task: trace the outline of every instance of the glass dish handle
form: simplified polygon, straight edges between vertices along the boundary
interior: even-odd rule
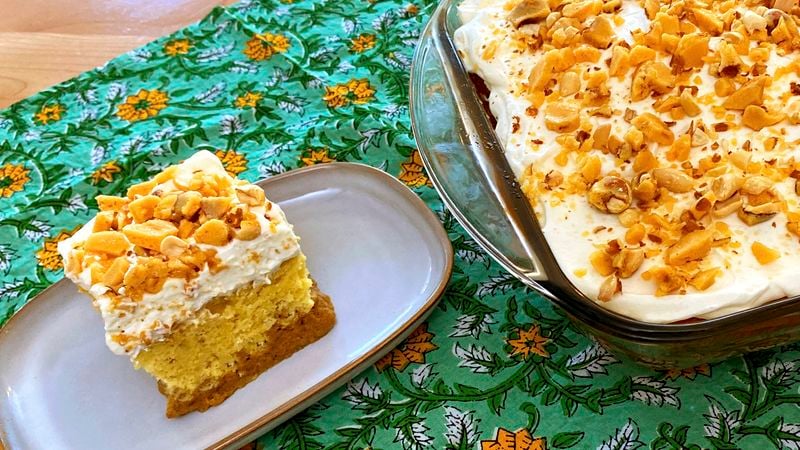
[[[429,176],[443,200],[455,217],[492,257],[507,269],[538,290],[544,290],[537,282],[547,280],[547,275],[535,251],[549,248],[541,241],[537,243],[532,237],[541,233],[529,205],[508,165],[494,131],[447,32],[448,21],[457,21],[454,8],[449,8],[450,2],[445,1],[439,6],[425,30],[418,46],[411,78],[412,94],[410,111],[415,125],[414,134]]]

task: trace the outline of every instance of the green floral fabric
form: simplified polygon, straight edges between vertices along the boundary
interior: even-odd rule
[[[97,193],[116,193],[203,148],[216,152],[230,173],[253,180],[302,166],[338,160],[366,162],[390,172],[415,190],[442,219],[457,255],[453,278],[431,319],[377,364],[316,405],[255,442],[252,447],[297,449],[428,448],[540,449],[581,448],[619,449],[654,448],[800,448],[800,347],[793,346],[752,354],[717,364],[664,372],[642,368],[614,355],[580,333],[544,299],[527,290],[488,258],[443,208],[424,172],[411,135],[407,104],[409,67],[416,39],[435,5],[430,1],[307,0],[290,3],[245,1],[213,12],[203,21],[116,59],[101,67],[0,111],[0,324],[63,273],[55,245],[95,214]]]

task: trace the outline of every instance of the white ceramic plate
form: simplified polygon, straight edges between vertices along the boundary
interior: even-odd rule
[[[55,284],[27,305],[0,332],[0,413],[0,441],[12,449],[190,449],[230,447],[242,443],[276,425],[334,390],[396,345],[429,314],[450,276],[453,250],[439,221],[418,197],[392,177],[376,169],[357,164],[333,163],[293,171],[261,182],[269,198],[281,205],[299,236],[313,277],[333,301],[339,321],[329,334],[268,371],[217,407],[171,420],[164,417],[165,402],[148,374],[133,369],[127,358],[113,354],[105,347],[102,322],[88,299],[66,280]]]

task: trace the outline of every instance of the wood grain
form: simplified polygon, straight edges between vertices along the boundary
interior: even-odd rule
[[[103,64],[114,57],[201,19],[216,5],[231,4],[231,0],[2,0],[4,13],[0,18],[0,109],[48,87]]]

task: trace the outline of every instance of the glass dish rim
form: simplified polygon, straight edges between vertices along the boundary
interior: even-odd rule
[[[557,263],[553,266],[554,261],[541,261],[537,251],[534,263],[537,267],[545,266],[547,275],[560,277],[559,286],[549,279],[534,279],[519,268],[491,243],[490,239],[480,233],[460,210],[444,187],[430,160],[431,155],[422,145],[420,127],[415,126],[419,115],[417,96],[421,95],[423,74],[421,66],[431,43],[439,54],[440,62],[449,75],[455,78],[444,86],[472,111],[480,111],[481,118],[475,118],[478,125],[476,136],[469,136],[481,140],[482,156],[510,172],[499,142],[485,112],[479,102],[472,83],[452,40],[452,31],[448,25],[448,15],[463,0],[443,0],[434,11],[419,40],[411,66],[409,106],[413,133],[429,178],[445,204],[457,220],[493,259],[518,279],[562,308],[569,314],[589,326],[620,337],[649,342],[680,342],[712,337],[739,330],[743,323],[759,324],[786,314],[800,312],[800,295],[774,300],[761,305],[715,318],[689,323],[658,324],[635,320],[608,310],[587,297],[571,284]],[[545,249],[545,254],[553,254],[527,201],[519,202],[519,186],[516,181],[501,177],[487,177],[485,181],[489,182],[495,193],[502,196],[501,204],[513,203],[515,208],[527,208],[533,223],[525,224],[533,228],[525,229],[539,238],[531,248]],[[519,235],[520,240],[530,240],[531,235]],[[498,173],[504,169],[482,167]],[[563,280],[567,280],[568,286],[563,286]]]

